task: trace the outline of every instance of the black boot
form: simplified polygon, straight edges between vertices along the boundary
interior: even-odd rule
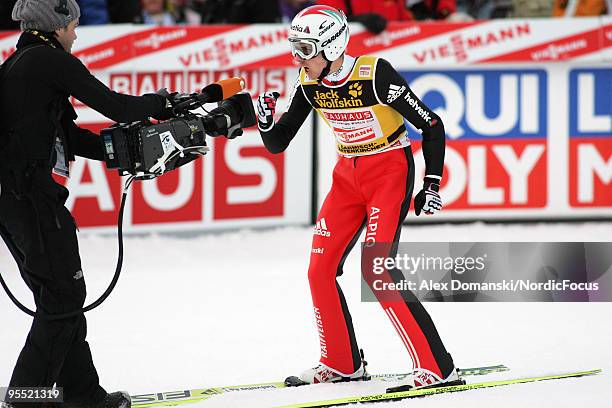
[[[107,394],[105,398],[99,403],[90,407],[92,408],[131,408],[131,399],[128,393],[124,392],[116,392]]]
[[[125,392],[114,392],[106,395],[103,400],[95,404],[84,404],[86,405],[64,403],[61,408],[131,408],[131,399],[129,395]]]

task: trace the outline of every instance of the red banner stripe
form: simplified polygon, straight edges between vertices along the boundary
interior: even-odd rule
[[[602,44],[602,48],[606,49],[604,48],[612,47],[612,24],[608,24],[608,25],[602,27],[601,34],[602,32],[602,36],[601,40]]]
[[[393,48],[424,39],[432,39],[437,37],[441,37],[449,33],[462,30],[487,23],[486,21],[478,21],[476,22],[454,23],[389,23],[388,28],[381,35],[374,35],[368,32],[363,32],[356,35],[352,36],[348,47],[349,54],[357,56],[360,55],[368,55],[388,49]]]
[[[20,33],[17,31],[0,31],[0,40],[14,35],[18,35]]]
[[[505,62],[520,61],[544,62],[553,61],[563,61],[570,60],[579,56],[595,52],[600,50],[600,39],[601,29],[596,29],[541,44],[498,56],[474,62],[475,63]]]
[[[463,29],[485,23],[481,22],[453,23],[454,24],[443,23],[429,24],[411,23],[403,23],[391,22],[385,32],[377,36],[365,31],[351,36],[347,52],[351,55],[356,56],[373,54],[377,52],[406,44],[415,41],[444,35],[454,31],[459,31]],[[292,63],[293,59],[287,44],[286,53],[240,66],[240,68],[249,69],[258,68],[262,66],[277,67],[283,67],[295,65],[297,70],[297,64]]]
[[[178,26],[168,27],[157,27],[121,36],[113,39],[79,51],[74,54],[91,69],[102,69],[146,55],[162,51],[166,51],[171,48],[245,27],[234,25],[225,25],[223,26],[216,26],[192,28]]]

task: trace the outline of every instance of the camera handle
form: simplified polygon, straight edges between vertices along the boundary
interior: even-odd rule
[[[92,310],[103,303],[113,291],[118,281],[122,269],[123,259],[123,219],[124,209],[128,191],[135,177],[132,176],[127,179],[123,190],[118,218],[117,228],[118,236],[118,257],[115,272],[112,280],[105,292],[95,301],[81,309],[59,314],[48,314],[32,311],[22,304],[12,293],[0,273],[0,284],[3,288],[13,303],[23,312],[33,317],[51,321],[71,318]]]

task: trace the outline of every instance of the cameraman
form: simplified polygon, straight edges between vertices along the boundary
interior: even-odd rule
[[[152,116],[166,116],[166,98],[155,93],[138,97],[123,95],[113,92],[95,78],[71,52],[81,11],[75,0],[18,0],[13,9],[12,18],[21,22],[22,33],[16,46],[17,50],[2,67],[0,78],[0,234],[8,246],[18,265],[23,278],[33,293],[37,311],[44,314],[57,314],[78,310],[84,305],[86,291],[78,248],[74,219],[64,205],[69,193],[67,189],[54,181],[51,175],[53,169],[66,175],[75,155],[103,161],[103,144],[96,134],[75,125],[76,114],[69,101],[71,95],[116,122],[132,122]],[[16,363],[10,383],[10,387],[63,387],[65,407],[130,407],[129,395],[119,392],[109,394],[101,387],[86,338],[86,318],[82,315],[62,320],[34,319],[29,335]]]

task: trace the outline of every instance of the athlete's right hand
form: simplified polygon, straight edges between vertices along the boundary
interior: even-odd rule
[[[257,101],[258,123],[258,127],[260,131],[265,132],[271,130],[274,125],[274,115],[276,107],[276,101],[280,95],[278,92],[265,92],[259,96]]]

